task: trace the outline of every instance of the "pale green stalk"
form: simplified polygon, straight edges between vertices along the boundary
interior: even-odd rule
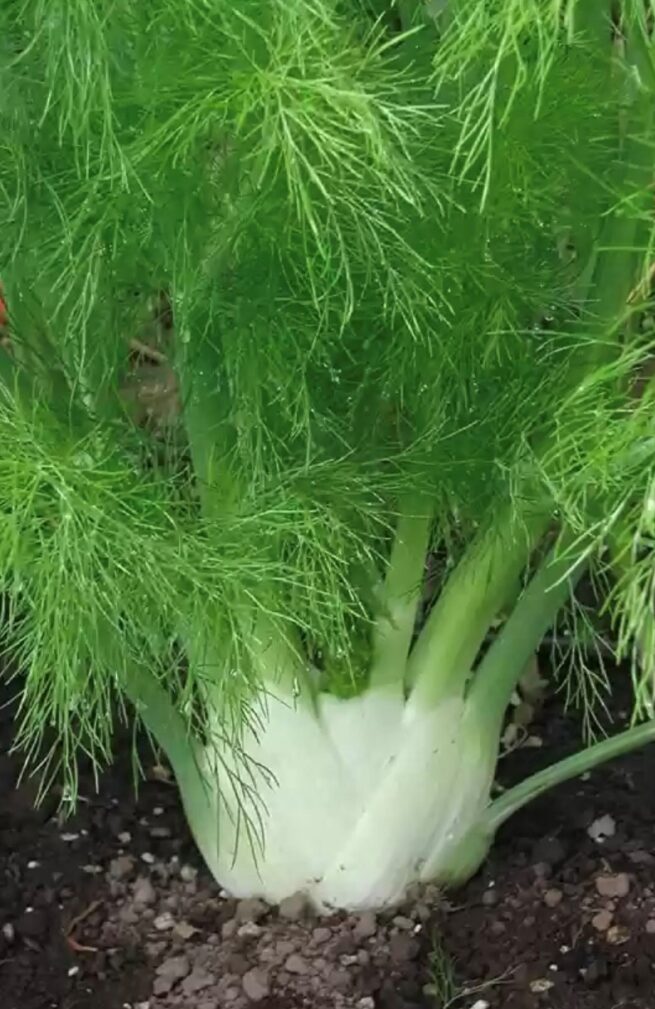
[[[201,768],[201,749],[187,724],[154,674],[144,669],[133,666],[124,676],[121,685],[133,705],[137,715],[154,738],[164,749],[175,775],[184,807],[190,822],[195,823],[205,818],[214,798],[213,784],[204,780]],[[202,836],[198,841],[202,846]]]
[[[600,357],[611,355],[613,340],[629,311],[628,300],[635,283],[649,230],[650,199],[647,195],[652,177],[654,104],[653,99],[655,72],[653,65],[653,44],[646,34],[644,9],[639,14],[631,7],[624,27],[626,52],[624,58],[616,58],[614,73],[617,78],[615,85],[622,89],[624,96],[622,120],[617,126],[620,149],[614,176],[618,190],[627,186],[630,193],[628,201],[613,208],[602,224],[596,251],[596,264],[585,298],[588,314],[583,325],[597,325],[608,337],[604,353],[601,344]],[[609,36],[610,26],[607,14],[602,15],[599,4],[590,19],[595,29]],[[630,214],[627,208],[634,201],[640,201]]]
[[[627,730],[593,745],[535,774],[508,790],[492,803],[483,821],[486,829],[493,835],[504,822],[521,808],[550,789],[595,768],[604,762],[616,758],[655,741],[655,720],[643,724]]]
[[[428,498],[417,494],[406,497],[401,507],[388,566],[378,603],[379,612],[375,622],[373,634],[373,657],[369,678],[370,688],[396,687],[401,691],[404,687],[408,657],[422,592],[432,519],[432,507]]]
[[[578,580],[585,570],[587,559],[568,555],[566,538],[563,544],[549,552],[519,598],[504,626],[480,663],[469,694],[469,701],[494,722],[499,722],[507,708],[512,694],[529,660],[537,649],[546,632],[553,624],[559,611],[569,598]]]
[[[409,703],[415,709],[436,705],[441,699],[463,691],[480,647],[493,622],[511,596],[533,546],[546,525],[544,520],[534,518],[510,532],[495,530],[503,524],[478,534],[448,579],[419,636],[410,658],[408,677],[411,688]]]

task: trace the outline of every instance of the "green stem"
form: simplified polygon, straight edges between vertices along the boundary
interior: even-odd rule
[[[164,750],[170,762],[178,784],[181,797],[190,823],[202,822],[210,805],[210,796],[199,765],[199,743],[191,734],[187,725],[154,675],[146,670],[132,666],[125,676],[122,685],[142,722]]]
[[[423,586],[423,578],[434,509],[419,495],[415,495],[401,504],[396,533],[382,593],[380,614],[376,620],[373,637],[373,661],[370,674],[370,685],[374,688],[403,684],[407,667],[407,661]]]
[[[639,726],[627,730],[560,761],[548,768],[531,776],[506,792],[491,804],[485,816],[485,827],[493,834],[505,821],[522,807],[548,790],[557,785],[576,777],[608,760],[615,758],[649,743],[655,741],[655,719]]]
[[[176,358],[176,367],[179,374],[183,401],[183,416],[204,516],[211,519],[218,513],[224,515],[236,506],[238,490],[232,462],[235,446],[235,432],[230,418],[231,398],[219,339],[201,334],[191,350],[183,344]]]
[[[655,89],[655,77],[654,44],[648,24],[648,17],[645,4],[635,4],[629,10],[626,16],[628,39],[628,62],[638,73],[640,79],[646,90],[650,95]],[[645,111],[649,111],[646,104]]]
[[[504,524],[504,533],[490,533],[488,528],[474,540],[448,581],[428,618],[412,652],[408,668],[408,681],[413,685],[409,703],[418,708],[432,706],[446,695],[463,691],[478,651],[490,626],[510,596],[532,549],[546,527],[546,519],[532,519],[525,529],[507,532],[510,522]]]
[[[252,657],[261,679],[269,688],[278,687],[285,698],[293,699],[296,706],[304,706],[316,713],[316,685],[312,679],[310,667],[304,656],[301,642],[295,639],[294,632],[290,626],[282,627],[275,617],[260,612],[257,616],[253,636],[255,647]]]
[[[618,132],[619,150],[614,174],[617,191],[627,193],[630,203],[624,202],[606,219],[600,235],[598,259],[588,292],[588,305],[599,328],[613,327],[615,332],[626,315],[629,296],[634,287],[641,249],[646,249],[651,217],[652,148],[655,107],[655,71],[653,66],[652,45],[648,37],[644,11],[639,14],[635,10],[627,16],[624,27],[626,57],[617,69],[623,71],[617,85],[625,90],[625,103]],[[638,206],[630,205],[636,197]],[[610,341],[606,346],[612,351]]]
[[[553,549],[542,563],[518,601],[505,625],[480,664],[469,697],[469,702],[490,718],[502,718],[514,689],[526,665],[584,570],[586,558],[580,559],[572,565],[571,558],[564,553],[557,556]]]
[[[311,669],[291,623],[285,621],[271,610],[267,611],[261,606],[256,610],[239,618],[237,637],[249,642],[249,647],[236,654],[233,647],[234,629],[226,629],[218,613],[208,628],[181,627],[180,634],[190,666],[199,672],[206,696],[211,707],[218,710],[219,722],[223,705],[221,685],[229,680],[231,670],[235,665],[250,669],[254,672],[253,682],[295,704],[316,711],[316,683],[312,680]]]
[[[615,656],[619,662],[632,650],[633,664],[633,676],[635,695],[635,712],[638,717],[644,711],[651,719],[655,714],[653,699],[653,684],[655,680],[655,615],[650,608],[646,607],[638,610],[631,610],[636,618],[630,621],[627,628],[620,634]],[[632,557],[633,537],[629,530],[620,527],[607,539],[607,545],[611,567],[616,583],[620,585],[630,574]],[[611,596],[606,602],[607,609],[611,600]]]

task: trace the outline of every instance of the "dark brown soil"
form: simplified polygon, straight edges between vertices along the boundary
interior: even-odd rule
[[[505,825],[482,872],[461,892],[451,896],[453,909],[443,917],[442,947],[456,961],[458,980],[469,988],[482,987],[474,998],[454,1004],[474,1006],[476,1000],[504,1009],[652,1009],[655,1004],[655,747],[648,747],[556,789],[524,809]],[[515,781],[549,762],[553,754],[569,753],[579,742],[578,724],[564,716],[553,701],[537,726],[543,749],[514,752],[499,777]],[[594,839],[609,819],[613,835]]]
[[[15,787],[19,765],[7,752],[11,740],[10,710],[0,713],[0,1005],[5,1009],[236,1009],[254,1005],[267,1009],[428,1009],[442,1009],[447,1004],[468,1009],[653,1009],[655,985],[655,747],[631,756],[559,790],[528,808],[505,828],[483,872],[446,904],[429,892],[399,914],[316,920],[292,905],[278,910],[227,898],[207,876],[188,836],[174,786],[157,780],[146,780],[135,799],[129,759],[106,774],[96,795],[91,778],[82,781],[79,811],[71,821],[59,822],[55,795],[35,812],[30,784]],[[544,748],[513,753],[500,775],[510,781],[545,763],[550,754],[571,748],[578,726],[558,714],[556,705],[535,732],[543,738]],[[608,837],[601,841],[591,838],[602,817]]]

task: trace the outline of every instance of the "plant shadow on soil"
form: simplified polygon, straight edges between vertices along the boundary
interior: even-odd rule
[[[444,1009],[444,1005],[510,1009],[653,1009],[655,984],[655,746],[633,754],[558,789],[525,809],[504,827],[483,870],[465,888],[438,901],[429,893],[407,907],[387,914],[311,919],[290,910],[287,918],[254,902],[236,902],[223,895],[204,870],[187,830],[175,787],[160,780],[146,780],[135,797],[129,751],[103,776],[96,794],[91,774],[82,777],[78,812],[64,823],[58,818],[56,793],[35,810],[31,782],[15,787],[20,764],[11,754],[12,708],[0,708],[0,1003],[4,1009],[234,1009],[255,1005],[265,1009]],[[573,750],[580,740],[578,720],[564,715],[556,698],[549,701],[533,731],[543,739],[543,748],[517,751],[501,762],[499,777],[506,784]],[[440,1000],[426,990],[438,966],[451,976]],[[601,842],[589,835],[601,817],[611,817],[615,832]]]

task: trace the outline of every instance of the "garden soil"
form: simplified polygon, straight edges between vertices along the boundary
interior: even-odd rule
[[[274,910],[256,901],[237,902],[219,890],[204,870],[186,828],[175,787],[144,753],[147,776],[135,798],[129,755],[102,777],[97,791],[92,776],[82,777],[77,814],[65,821],[58,815],[59,797],[56,789],[34,810],[34,785],[17,781],[20,765],[10,753],[12,708],[0,711],[0,1009],[341,1009],[616,1009],[655,1009],[655,746],[614,763],[535,802],[505,827],[483,871],[461,891],[441,896],[429,888],[403,908],[388,913],[315,918],[295,899]],[[501,762],[500,780],[510,782],[572,748],[580,728],[552,702],[532,732],[540,746],[517,751]]]

